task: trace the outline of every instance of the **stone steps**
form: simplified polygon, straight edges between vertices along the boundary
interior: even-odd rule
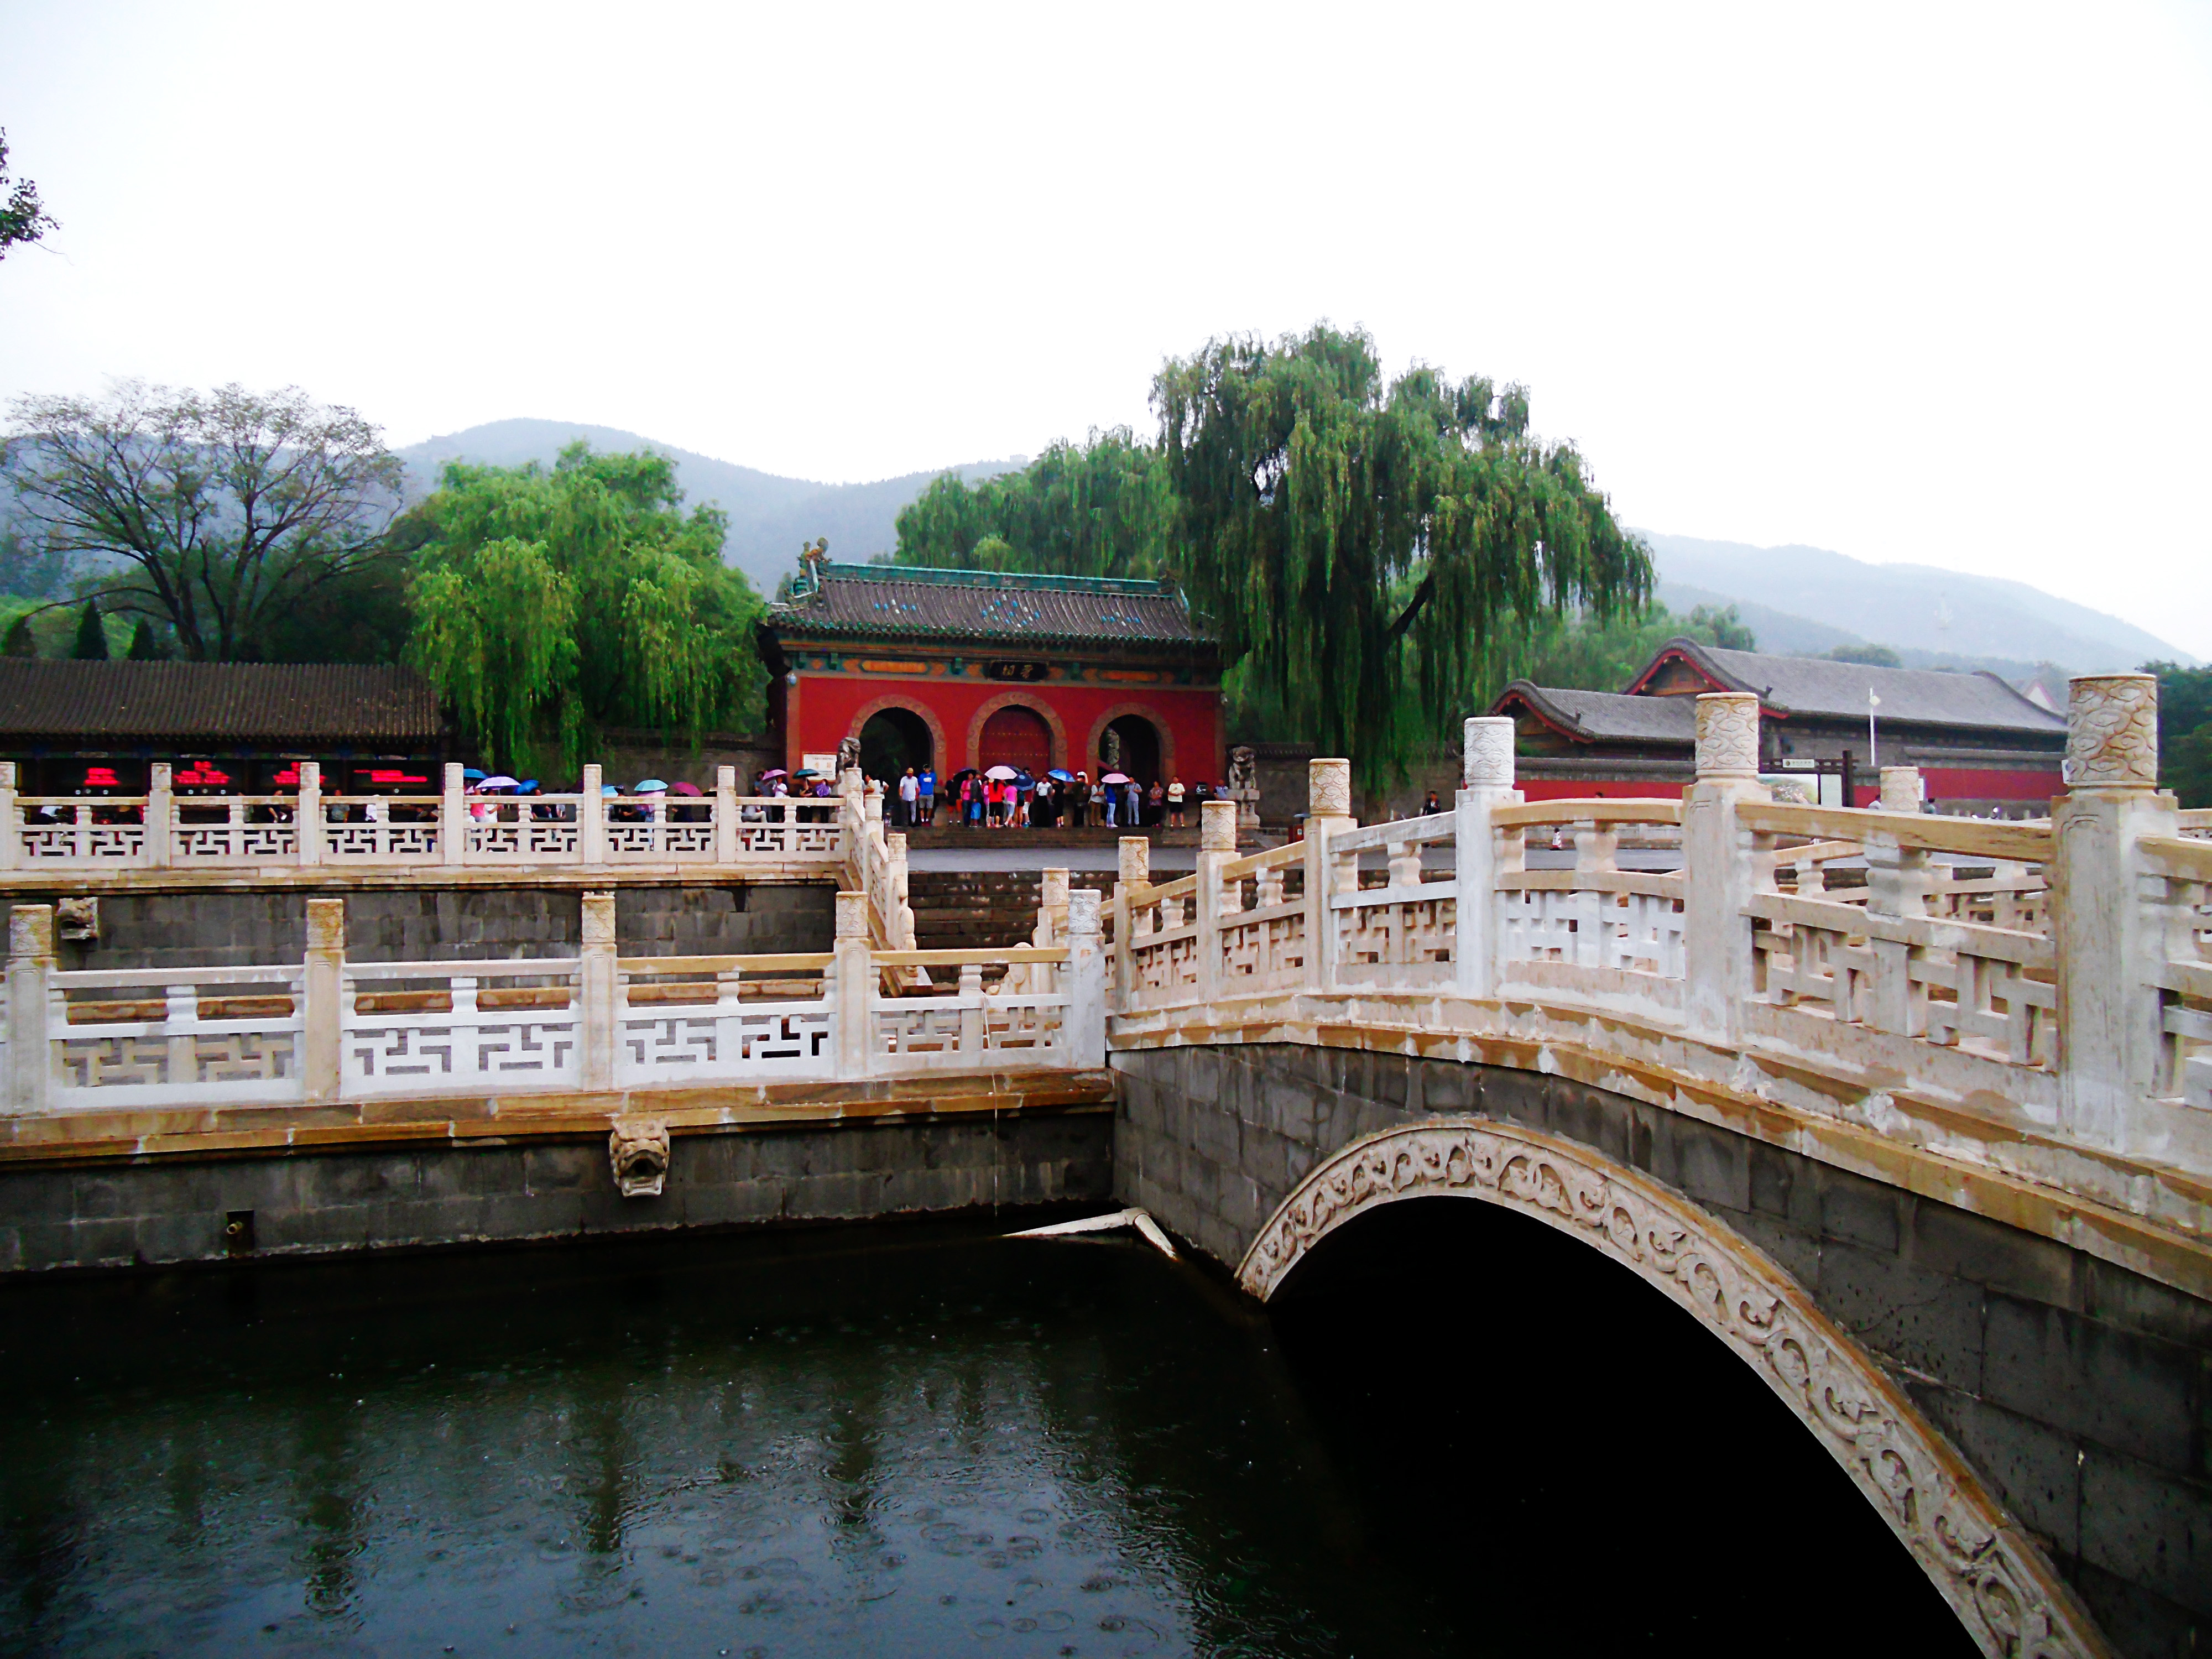
[[[908,871],[908,899],[915,918],[918,949],[994,949],[1030,942],[1041,901],[1042,872],[1038,871]],[[1102,872],[1078,872],[1073,884],[1107,888],[1111,878]]]

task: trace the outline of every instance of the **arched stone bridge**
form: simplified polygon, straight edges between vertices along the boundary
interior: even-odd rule
[[[212,1217],[280,1250],[947,1206],[1109,1195],[1144,1206],[1264,1299],[1357,1215],[1411,1197],[1453,1196],[1516,1210],[1613,1258],[1732,1347],[1833,1455],[1990,1654],[2194,1653],[2212,1630],[2212,822],[2156,792],[2154,681],[2122,675],[2075,682],[2067,796],[2047,823],[1991,823],[1923,816],[1914,776],[1893,769],[1875,811],[1778,801],[1757,776],[1755,698],[1700,698],[1698,781],[1684,800],[1522,801],[1514,791],[1510,722],[1469,721],[1462,787],[1450,812],[1362,828],[1351,817],[1346,763],[1316,761],[1304,840],[1240,859],[1231,805],[1210,803],[1196,873],[1156,884],[1132,841],[1109,905],[1048,878],[1035,945],[1012,953],[898,951],[903,848],[861,799],[846,805],[838,857],[854,862],[832,951],[771,958],[625,958],[589,898],[576,958],[376,965],[348,960],[338,901],[317,900],[304,963],[253,969],[75,975],[55,968],[51,911],[19,907],[11,939],[0,1246],[13,1267],[213,1254]],[[465,1149],[482,1188],[457,1209],[451,1155]],[[624,1187],[605,1169],[611,1123]]]

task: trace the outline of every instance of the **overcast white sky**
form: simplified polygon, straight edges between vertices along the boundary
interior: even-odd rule
[[[98,390],[106,376],[301,386],[380,421],[396,444],[515,414],[610,424],[769,471],[849,481],[1019,452],[1116,422],[1149,429],[1148,384],[1162,361],[1224,332],[1364,324],[1387,358],[1525,381],[1541,429],[1578,442],[1627,521],[1658,530],[2009,574],[2122,616],[2212,658],[2212,534],[2200,496],[2211,435],[2212,6],[1598,6],[955,8],[109,4],[0,0],[0,126],[64,228],[0,263],[0,392]]]

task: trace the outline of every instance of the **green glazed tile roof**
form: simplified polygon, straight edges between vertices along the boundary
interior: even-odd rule
[[[817,587],[767,611],[766,626],[780,633],[816,635],[963,638],[1002,641],[1121,641],[1201,645],[1212,643],[1171,584],[1144,580],[824,562]]]

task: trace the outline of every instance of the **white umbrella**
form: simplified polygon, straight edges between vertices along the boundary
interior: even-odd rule
[[[1015,780],[1018,775],[1017,769],[1003,763],[988,768],[985,775],[993,781],[1007,781]]]

